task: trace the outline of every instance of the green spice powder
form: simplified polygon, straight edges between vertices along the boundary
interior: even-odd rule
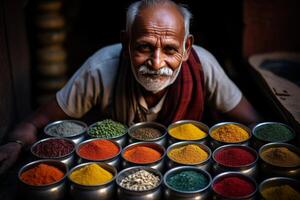
[[[202,174],[198,172],[194,171],[184,171],[177,174],[174,174],[167,177],[167,183],[172,187],[178,190],[183,191],[194,191],[199,190],[205,187],[208,183],[208,179]]]
[[[294,136],[293,132],[288,128],[282,125],[278,124],[265,124],[267,125],[262,125],[262,126],[257,128],[254,134],[256,137],[264,141],[275,142],[281,142],[291,140]]]
[[[114,138],[123,135],[126,131],[126,126],[118,122],[116,122],[110,119],[107,119],[96,123],[95,126],[91,127],[89,130],[89,134],[95,137],[100,138],[107,138],[105,139]]]

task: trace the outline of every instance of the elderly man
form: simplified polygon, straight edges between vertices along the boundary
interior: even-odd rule
[[[27,146],[35,142],[37,129],[41,128],[51,121],[69,117],[80,118],[92,108],[98,105],[100,113],[99,119],[104,118],[111,118],[129,125],[141,121],[157,121],[166,125],[178,120],[184,119],[201,120],[205,105],[210,105],[210,107],[237,121],[247,124],[255,123],[259,118],[255,111],[232,81],[228,78],[214,57],[203,48],[193,45],[193,36],[189,34],[189,25],[191,14],[187,9],[168,0],[144,0],[132,4],[128,9],[126,31],[122,33],[122,43],[102,48],[88,59],[69,81],[57,94],[55,100],[43,106],[28,119],[19,125],[9,136],[9,142],[0,147],[0,160],[1,164],[0,173],[4,171],[15,162],[21,151],[21,146]]]

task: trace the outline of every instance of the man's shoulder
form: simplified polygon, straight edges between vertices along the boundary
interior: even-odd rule
[[[196,52],[201,62],[205,61],[209,61],[210,60],[215,59],[215,58],[209,51],[202,47],[197,45],[193,45],[193,48]]]
[[[119,43],[115,44],[114,44],[106,46],[102,48],[97,51],[90,57],[89,58],[89,62],[91,66],[97,66],[110,62],[115,62],[119,60],[120,54],[122,47],[123,46]]]

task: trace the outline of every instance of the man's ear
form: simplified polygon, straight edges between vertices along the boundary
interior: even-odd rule
[[[185,52],[183,56],[183,61],[184,61],[188,60],[191,50],[192,46],[194,42],[194,38],[193,35],[189,34],[191,35],[188,35],[188,36],[184,45],[185,45]]]
[[[124,30],[123,29],[120,33],[120,39],[122,44],[122,48],[123,50],[124,56],[128,57],[129,55],[128,49],[129,45],[129,38],[128,33]]]

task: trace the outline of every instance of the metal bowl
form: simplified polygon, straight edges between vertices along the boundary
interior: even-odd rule
[[[203,138],[196,140],[189,140],[192,141],[207,145],[208,143],[207,138],[208,140],[208,137],[209,127],[205,124],[199,121],[191,120],[181,120],[176,122],[175,122],[169,125],[167,129],[169,138],[169,145],[182,141],[186,141],[188,140],[184,140],[178,139],[174,137],[169,133],[170,129],[171,129],[179,125],[190,123],[194,125],[206,133],[206,137],[205,135]]]
[[[62,123],[66,122],[70,122],[75,123],[83,127],[83,130],[81,132],[75,133],[69,136],[63,136],[65,138],[71,139],[75,144],[77,144],[83,141],[86,137],[86,132],[88,128],[87,124],[81,121],[77,120],[58,120],[60,121],[55,121],[51,123],[44,127],[44,132],[47,136],[54,137],[61,137],[61,136],[56,136],[52,135],[49,133],[49,129],[54,126],[56,126]]]
[[[67,191],[66,180],[65,182],[68,171],[68,168],[66,164],[62,163],[61,161],[46,159],[42,160],[38,160],[27,164],[20,169],[18,173],[18,184],[20,195],[23,199],[42,200],[40,199],[47,200],[54,200],[63,199],[66,195]],[[21,175],[22,173],[31,168],[36,166],[41,163],[46,164],[57,167],[58,168],[65,173],[65,174],[62,179],[59,180],[55,182],[45,185],[31,185],[23,181],[22,182]]]
[[[121,145],[122,149],[123,148],[126,146],[127,142],[127,134],[128,130],[125,131],[124,134],[121,135],[116,137],[108,138],[98,137],[91,134],[90,133],[91,128],[92,128],[97,125],[97,122],[94,123],[89,126],[89,127],[87,132],[90,138],[96,138],[107,139],[112,140],[116,142]]]
[[[131,167],[134,166],[145,166],[150,167],[154,169],[156,169],[163,173],[165,169],[165,166],[164,159],[166,155],[166,151],[164,147],[156,143],[150,142],[139,142],[131,144],[124,148],[121,154],[122,158],[122,167],[125,168]],[[129,161],[124,157],[124,153],[128,150],[138,146],[144,146],[152,148],[160,152],[161,154],[161,158],[154,162],[146,163],[136,163]]]
[[[136,124],[135,124],[130,127],[129,127],[128,131],[129,139],[129,143],[142,142],[154,142],[160,145],[165,146],[166,146],[167,142],[167,137],[166,139],[167,133],[167,131],[165,126],[156,122],[141,122]],[[161,134],[161,136],[157,138],[146,140],[142,140],[135,137],[131,134],[136,130],[140,128],[154,128],[160,130]]]
[[[295,179],[284,177],[275,177],[264,180],[260,183],[259,188],[259,193],[260,199],[264,199],[263,195],[262,195],[264,190],[269,188],[272,187],[287,185],[291,186],[294,189],[300,194],[299,185],[300,185],[300,181]],[[276,196],[274,195],[278,196],[278,193],[277,193],[273,195]],[[280,198],[279,196],[278,198]]]
[[[267,178],[272,177],[280,176],[285,177],[296,178],[300,178],[300,164],[299,166],[291,167],[287,167],[274,165],[264,160],[261,155],[264,151],[270,148],[279,147],[285,147],[299,155],[300,155],[300,149],[293,145],[286,143],[269,143],[264,145],[259,149],[260,167],[261,177]]]
[[[211,151],[206,145],[196,142],[186,141],[182,141],[184,142],[178,142],[171,145],[167,148],[167,168],[170,169],[175,167],[184,165],[193,166],[204,170],[209,171],[211,166]],[[188,164],[184,163],[180,163],[174,160],[169,157],[169,153],[172,149],[182,147],[190,144],[193,144],[198,146],[202,149],[208,153],[208,158],[198,163],[194,163]]]
[[[162,192],[162,188],[161,186],[163,177],[159,170],[151,168],[152,167],[142,166],[132,166],[134,167],[127,168],[121,171],[118,175],[116,179],[116,182],[118,187],[117,191],[118,199],[127,200],[157,200],[161,199]],[[136,191],[130,190],[121,186],[120,183],[123,178],[140,170],[145,170],[154,174],[160,177],[160,181],[158,185],[155,187],[151,189],[142,191]]]
[[[249,143],[252,136],[251,131],[248,127],[242,124],[235,122],[223,122],[221,123],[215,124],[215,125],[211,127],[209,131],[210,141],[210,145],[213,150],[221,146],[229,144],[238,144],[246,146],[249,146]],[[225,142],[217,140],[211,136],[213,130],[227,124],[233,124],[238,126],[243,129],[248,133],[249,137],[245,140],[237,142]]]
[[[256,181],[252,178],[251,177],[239,172],[224,172],[214,177],[214,178],[212,181],[212,182],[213,198],[215,200],[233,199],[240,200],[254,200],[256,199],[257,191],[257,185]],[[219,181],[226,177],[241,177],[245,179],[246,179],[253,184],[255,188],[253,192],[248,195],[241,197],[229,197],[231,198],[226,197],[221,194],[217,193],[214,188],[214,184]]]
[[[162,199],[169,200],[196,200],[209,199],[210,195],[210,188],[212,180],[212,179],[209,173],[203,170],[193,166],[180,166],[172,169],[171,169],[165,173],[164,178],[164,185],[165,189],[164,190],[164,198]],[[181,191],[174,188],[168,184],[167,179],[170,175],[176,174],[187,170],[191,170],[199,172],[205,176],[206,176],[209,181],[207,185],[203,188],[195,191]]]
[[[221,173],[229,171],[238,172],[242,173],[249,176],[253,178],[256,178],[258,174],[258,164],[257,166],[258,159],[258,155],[256,151],[253,148],[246,146],[234,144],[229,144],[231,145],[225,145],[218,148],[213,152],[212,157],[213,161],[212,172],[214,175],[217,175]],[[216,155],[218,152],[227,148],[231,148],[232,147],[236,147],[241,148],[246,150],[250,153],[255,157],[255,160],[253,162],[246,165],[236,166],[227,166],[217,161],[216,156]]]
[[[78,160],[78,164],[89,162],[102,162],[110,165],[114,167],[118,170],[120,169],[120,164],[121,160],[120,159],[120,155],[122,151],[122,146],[121,148],[120,144],[115,141],[111,140],[108,140],[115,144],[119,148],[119,152],[114,156],[110,158],[105,159],[93,160],[95,159],[90,159],[83,157],[79,154],[79,150],[82,145],[96,140],[104,140],[106,139],[97,138],[93,138],[95,139],[90,139],[85,141],[81,143],[76,146],[76,153],[79,158]]]
[[[92,200],[96,199],[103,200],[109,200],[114,198],[116,186],[115,188],[115,180],[117,175],[117,171],[116,168],[105,163],[100,163],[96,162],[99,166],[113,174],[113,178],[109,181],[103,184],[93,185],[84,185],[76,183],[70,179],[69,175],[68,174],[69,186],[69,193],[70,197],[74,200],[83,200],[81,199],[88,200]],[[95,162],[87,162],[89,163],[84,163],[77,166],[71,169],[69,174],[70,174],[74,171],[79,169],[87,165],[94,163]]]
[[[252,147],[258,150],[259,150],[260,147],[268,143],[276,142],[289,143],[290,143],[295,139],[296,135],[293,129],[287,125],[282,123],[276,122],[265,122],[257,124],[254,128],[253,126],[252,132],[253,138],[251,143]],[[258,137],[256,133],[258,129],[264,126],[271,125],[273,124],[277,124],[285,127],[289,129],[293,135],[293,137],[291,139],[279,141],[271,141],[263,140]]]
[[[76,145],[73,140],[65,138],[56,137],[53,137],[44,139],[38,141],[32,145],[30,150],[31,150],[32,155],[37,159],[51,159],[60,161],[66,164],[67,164],[68,167],[71,167],[76,163],[75,148]],[[34,148],[38,145],[39,145],[44,142],[46,142],[50,140],[57,140],[55,139],[65,140],[73,144],[73,148],[68,154],[58,157],[43,157],[35,153]]]

